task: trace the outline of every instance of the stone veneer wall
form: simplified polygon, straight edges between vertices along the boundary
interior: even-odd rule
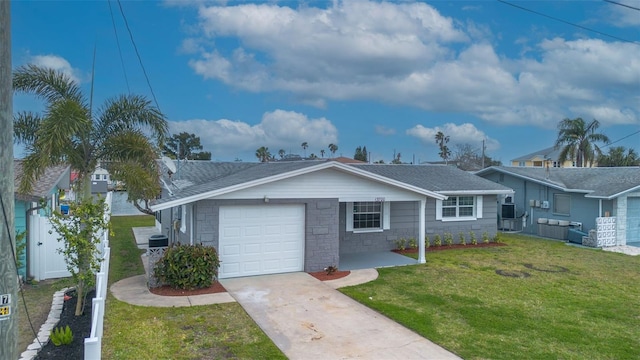
[[[395,240],[402,238],[408,239],[413,237],[417,239],[419,230],[419,202],[405,201],[407,202],[391,202],[390,207],[390,229],[377,232],[373,232],[355,233],[350,231],[346,231],[346,203],[340,203],[340,252],[345,254],[366,252],[387,251],[396,248]]]
[[[332,265],[338,265],[339,259],[338,207],[339,207],[338,199],[271,199],[267,205],[263,199],[251,199],[247,200],[201,200],[194,206],[195,216],[194,242],[218,248],[219,243],[219,206],[248,205],[262,205],[266,206],[280,204],[305,204],[305,238],[304,271],[310,272],[321,271],[326,267]]]

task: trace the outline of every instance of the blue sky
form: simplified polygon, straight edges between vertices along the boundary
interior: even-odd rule
[[[602,131],[614,141],[629,136],[615,144],[640,150],[640,126],[640,11],[602,1],[515,1],[511,3],[632,42],[626,42],[572,26],[495,1],[382,2],[378,1],[226,1],[124,1],[120,2],[159,105],[170,121],[171,133],[186,131],[200,136],[206,151],[212,151],[214,160],[256,161],[255,149],[266,145],[274,155],[280,149],[303,155],[302,142],[309,143],[306,153],[319,155],[331,142],[339,146],[337,154],[352,157],[357,146],[367,146],[373,160],[391,161],[394,151],[402,154],[402,161],[439,161],[434,135],[439,130],[450,136],[450,148],[455,152],[456,144],[470,144],[479,149],[484,138],[488,155],[508,165],[510,159],[554,145],[558,122],[564,118],[599,119]],[[109,97],[129,92],[152,97],[116,1],[13,1],[12,6],[12,55],[14,68],[27,63],[53,67],[73,76],[89,94],[93,52],[96,46],[95,103],[99,104]],[[14,97],[14,110],[39,110],[42,104],[26,96]],[[640,9],[640,0],[618,0]]]

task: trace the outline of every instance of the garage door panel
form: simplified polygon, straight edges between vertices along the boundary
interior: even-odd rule
[[[224,250],[220,254],[221,259],[220,278],[234,277],[297,271],[303,271],[304,255],[304,205],[296,204],[271,204],[267,205],[220,207],[220,230],[219,247]]]

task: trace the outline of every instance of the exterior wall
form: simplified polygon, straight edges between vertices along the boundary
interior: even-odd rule
[[[526,226],[523,230],[524,233],[538,235],[537,219],[541,218],[564,220],[582,223],[582,231],[586,232],[590,229],[595,229],[595,220],[599,213],[600,202],[598,199],[586,198],[583,193],[570,193],[559,190],[534,182],[525,180],[506,174],[495,172],[482,177],[512,188],[515,192],[513,198],[513,202],[516,206],[516,216],[519,217],[526,211],[528,215]],[[557,214],[553,212],[554,206],[554,194],[565,194],[571,196],[571,207],[569,215]],[[545,209],[541,207],[530,207],[529,200],[549,201],[549,208]],[[608,211],[613,214],[614,202],[602,200],[602,212]]]
[[[459,243],[459,233],[462,232],[465,234],[466,241],[469,242],[469,232],[474,231],[478,242],[482,242],[482,236],[486,231],[490,237],[494,237],[497,232],[498,213],[497,206],[498,200],[496,195],[484,195],[482,206],[483,217],[472,221],[446,221],[436,220],[436,200],[431,198],[427,199],[426,210],[425,214],[426,218],[426,236],[428,236],[432,245],[435,234],[439,234],[444,244],[444,233],[451,233],[453,237],[454,243]]]
[[[304,270],[308,272],[321,271],[326,267],[339,264],[339,252],[338,211],[339,204],[337,199],[270,199],[269,204],[265,203],[263,198],[258,199],[230,200],[204,200],[197,202],[194,206],[194,225],[193,234],[194,242],[218,248],[219,244],[219,206],[246,205],[295,204],[305,204],[305,249]],[[185,236],[189,237],[189,230]]]
[[[340,230],[339,234],[340,240],[340,253],[343,254],[392,250],[396,247],[395,240],[402,238],[408,239],[413,238],[417,239],[419,230],[419,202],[414,202],[407,201],[403,202],[390,202],[390,229],[377,232],[370,232],[358,233],[350,231],[346,231],[346,203],[340,203],[340,215],[339,213]]]
[[[613,214],[616,218],[616,229],[617,245],[626,245],[627,243],[628,218],[627,214],[628,204],[628,197],[640,197],[640,191],[635,193],[631,193],[618,197],[615,206],[615,210]]]

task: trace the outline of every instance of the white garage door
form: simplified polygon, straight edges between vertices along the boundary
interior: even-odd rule
[[[305,212],[304,205],[293,204],[279,205],[225,206],[220,208],[219,243],[219,249],[221,264],[219,271],[219,277],[224,278],[301,271],[303,270],[304,248],[304,224]]]

